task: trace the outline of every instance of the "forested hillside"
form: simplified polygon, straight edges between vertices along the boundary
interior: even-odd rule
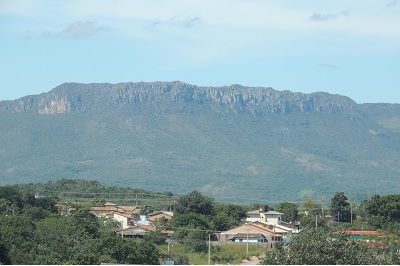
[[[321,93],[305,94],[286,91],[276,91],[270,88],[250,88],[237,85],[226,87],[200,87],[179,82],[95,84],[66,83],[47,93],[26,97],[13,101],[0,101],[0,184],[43,182],[65,178],[97,180],[106,185],[134,187],[150,191],[169,192],[182,194],[195,189],[218,200],[245,203],[290,200],[303,200],[310,197],[324,199],[338,191],[345,191],[353,201],[364,199],[374,194],[390,194],[399,192],[400,156],[400,105],[378,104],[358,104],[344,96]]]

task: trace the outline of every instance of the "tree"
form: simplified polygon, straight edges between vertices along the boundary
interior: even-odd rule
[[[316,215],[320,215],[322,213],[321,210],[321,206],[320,206],[317,204],[311,199],[306,199],[303,203],[302,208],[308,213],[306,214]]]
[[[210,223],[210,219],[206,216],[193,213],[188,213],[186,214],[180,214],[173,217],[170,222],[172,226],[176,228],[180,228],[187,227],[188,226],[201,228],[203,230],[211,228]]]
[[[334,242],[331,235],[327,234],[321,229],[310,228],[301,231],[301,233],[297,234],[292,242],[286,247],[281,245],[269,252],[267,252],[265,257],[261,264],[271,264],[280,265],[284,264],[295,265],[340,265],[344,264],[349,265],[390,264],[391,260],[386,257],[376,255],[378,254],[375,250],[369,249],[363,244],[356,244],[352,241],[348,241],[345,237],[339,237]]]
[[[328,227],[327,223],[325,219],[318,216],[319,215],[314,215],[310,214],[308,215],[304,215],[299,219],[301,228],[303,229],[306,228],[315,228],[317,222],[317,228],[326,228]]]
[[[5,246],[1,243],[0,244],[0,264],[8,264],[6,265],[12,264],[10,259],[8,255],[8,251]]]
[[[94,197],[94,198],[90,200],[90,205],[93,206],[102,206],[107,202],[105,198],[101,197]]]
[[[391,195],[383,196],[375,195],[370,199],[362,202],[361,207],[364,211],[364,215],[368,222],[378,228],[382,228],[386,226],[391,223],[396,223],[400,222],[400,195]]]
[[[213,221],[214,229],[218,231],[224,231],[228,230],[233,226],[235,225],[235,221],[229,217],[226,213],[218,213],[213,217]]]
[[[351,216],[350,203],[346,200],[348,200],[346,196],[345,197],[344,192],[337,192],[331,200],[331,216],[333,217],[335,221],[344,222],[350,222],[351,220]]]
[[[207,249],[207,244],[206,239],[207,241],[208,236],[207,232],[204,231],[199,228],[194,228],[193,230],[189,230],[186,236],[183,241],[184,248],[190,251],[197,252],[205,252]]]
[[[214,224],[214,229],[218,231],[224,231],[236,226],[240,224],[241,220],[242,217],[246,217],[246,213],[247,209],[243,206],[225,203],[216,203],[214,207],[215,213],[212,218],[213,226]]]
[[[188,194],[183,196],[177,200],[175,207],[175,214],[179,214],[194,213],[205,215],[210,215],[214,213],[214,209],[213,202],[211,199],[204,196],[199,192],[197,191],[193,191]]]
[[[275,209],[277,209],[275,210],[284,214],[284,216],[283,220],[287,222],[293,222],[297,220],[298,218],[298,211],[297,206],[293,203],[286,202],[282,202],[277,205]]]

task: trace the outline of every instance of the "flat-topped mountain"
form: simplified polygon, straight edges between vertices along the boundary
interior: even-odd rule
[[[315,111],[332,113],[337,112],[349,112],[356,107],[356,103],[348,97],[319,92],[311,94],[295,93],[288,91],[276,91],[271,88],[253,87],[245,87],[238,85],[234,85],[227,87],[200,87],[176,81],[177,82],[149,82],[109,84],[91,84],[65,83],[44,94],[32,96],[27,96],[15,101],[2,102],[0,106],[2,112],[36,112],[40,114],[51,114],[94,111],[109,106],[114,106],[124,104],[145,104],[151,102],[187,103],[208,104],[222,110],[236,112],[246,112],[257,114],[300,112],[310,112]]]
[[[308,197],[323,199],[328,199],[337,191],[343,191],[355,200],[377,193],[381,194],[398,193],[400,186],[399,178],[400,170],[400,104],[357,104],[348,97],[320,92],[309,94],[279,91],[268,88],[235,85],[224,87],[200,87],[176,81],[172,82],[148,82],[109,84],[91,84],[65,83],[46,93],[0,102],[0,184],[39,182],[64,178],[96,179],[107,185],[130,186],[148,190],[165,191],[181,194],[196,189],[219,200],[226,200],[238,202],[266,202],[289,200],[303,200]]]

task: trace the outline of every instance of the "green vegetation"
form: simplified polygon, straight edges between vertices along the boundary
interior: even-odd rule
[[[332,236],[321,229],[315,229],[312,228],[304,230],[296,236],[287,248],[281,245],[274,249],[266,253],[266,257],[262,262],[262,264],[274,265],[364,265],[387,264],[391,264],[391,257],[387,253],[384,255],[380,255],[379,249],[369,249],[366,244],[363,243],[357,244],[344,238],[340,238],[335,241],[329,240]]]
[[[170,221],[164,220],[157,225],[158,231],[149,233],[143,240],[122,239],[115,234],[119,224],[112,220],[94,216],[88,212],[88,205],[102,197],[101,191],[111,191],[118,195],[118,188],[103,186],[96,182],[80,180],[61,180],[44,184],[17,185],[0,187],[0,264],[98,264],[102,263],[121,264],[158,264],[167,260],[173,260],[178,264],[208,264],[209,255],[211,264],[239,264],[243,259],[255,256],[261,258],[261,263],[268,264],[398,264],[400,260],[399,253],[395,253],[400,247],[399,195],[374,196],[358,205],[354,205],[355,219],[349,222],[330,222],[321,216],[322,211],[321,206],[311,199],[306,199],[299,209],[291,202],[276,203],[275,210],[287,211],[290,217],[297,212],[301,231],[290,244],[271,249],[254,244],[249,245],[248,254],[245,245],[225,244],[209,242],[209,238],[214,232],[231,229],[241,223],[240,218],[255,207],[216,202],[196,190],[181,196],[175,196],[175,215]],[[65,198],[39,196],[31,192],[33,187],[50,186],[59,186],[62,191],[59,195],[66,196],[76,211],[67,216],[57,212],[56,203],[65,203]],[[346,233],[347,229],[360,230],[362,225],[363,229],[378,229],[379,235],[367,242],[353,242]],[[337,192],[331,199],[333,206],[344,206],[348,202],[343,192]],[[168,236],[160,232],[165,228],[174,232]],[[92,188],[91,199],[83,191]],[[74,198],[67,192],[71,192],[83,198]],[[130,191],[130,188],[120,188],[119,191]],[[159,195],[154,193],[153,198],[159,200]],[[307,210],[309,214],[305,214],[302,210]],[[324,210],[327,214],[333,210]]]
[[[219,204],[215,205],[213,200],[206,197],[197,191],[193,191],[179,198],[176,204],[175,214],[170,224],[175,228],[172,238],[179,243],[183,245],[188,252],[206,252],[207,248],[206,241],[211,235],[214,232],[231,228],[240,223],[240,218],[246,215],[247,208],[231,204]]]
[[[214,88],[215,95],[229,95],[220,101],[210,98],[210,89],[179,83],[160,83],[124,84],[64,84],[50,93],[8,102],[0,102],[0,185],[67,179],[97,180],[104,185],[122,187],[135,187],[150,191],[184,194],[196,190],[219,201],[249,205],[253,203],[277,201],[303,201],[308,198],[328,198],[337,191],[344,191],[355,202],[370,198],[375,192],[384,195],[397,193],[400,188],[398,180],[400,149],[400,132],[392,122],[389,126],[384,114],[393,122],[399,115],[398,105],[357,105],[348,98],[318,93],[310,95],[275,91],[268,89],[263,90],[264,94],[256,95],[257,89],[237,86],[230,88]],[[57,102],[61,99],[69,103],[71,112],[58,114],[38,114],[44,103]],[[251,104],[257,100],[260,104]]]
[[[369,199],[364,201],[358,206],[354,206],[353,221],[351,218],[352,210],[346,196],[343,192],[337,192],[331,199],[330,213],[332,213],[333,220],[330,226],[328,226],[327,220],[320,218],[321,211],[320,206],[310,199],[305,200],[301,208],[309,212],[309,215],[300,215],[300,221],[302,230],[299,234],[295,235],[294,240],[286,246],[280,245],[275,248],[267,251],[261,264],[276,265],[288,264],[303,265],[328,265],[347,264],[364,265],[387,264],[398,264],[400,261],[400,254],[394,251],[399,250],[400,246],[400,218],[399,213],[400,199],[400,195],[392,195],[382,196],[376,195]],[[378,230],[380,236],[375,237],[371,237],[370,242],[352,240],[346,232],[349,230]],[[333,215],[338,212],[342,213],[343,217]],[[280,206],[288,206],[287,201],[280,204]]]
[[[363,201],[361,205],[362,215],[366,222],[375,227],[381,229],[387,228],[392,230],[396,232],[400,231],[400,195],[388,195],[386,196],[374,195],[371,199]]]
[[[354,216],[351,212],[351,207],[346,196],[345,197],[344,192],[337,192],[334,196],[331,201],[331,215],[334,219],[335,221],[342,222],[350,222],[352,218],[354,220]]]
[[[247,257],[246,245],[211,245],[210,260],[210,264],[230,264],[237,265],[241,263],[243,259],[246,259]],[[174,245],[170,247],[170,255],[166,258],[174,259],[176,264],[183,265],[181,264],[186,264],[199,265],[208,265],[208,252],[196,252],[188,251],[184,246],[180,245]],[[249,257],[256,256],[261,256],[265,252],[265,248],[255,245],[249,245],[248,255]],[[161,253],[167,253],[167,246],[160,246]]]
[[[89,213],[87,208],[76,206],[78,209],[71,215],[59,215],[55,209],[55,198],[36,199],[33,194],[27,194],[10,187],[0,187],[0,198],[2,202],[2,210],[0,214],[0,236],[1,250],[0,263],[25,264],[98,264],[102,263],[143,264],[159,264],[160,255],[158,250],[151,242],[137,243],[128,239],[120,239],[114,232],[118,225],[111,220],[102,220]]]
[[[74,204],[74,203],[95,206],[101,206],[107,201],[116,201],[120,205],[136,205],[144,209],[159,209],[167,210],[173,207],[176,196],[170,192],[152,192],[141,189],[127,187],[105,186],[96,181],[92,180],[66,179],[60,179],[62,180],[49,181],[46,183],[35,183],[10,185],[9,186],[25,193],[35,193],[39,198],[44,197],[57,198],[59,202]]]
[[[275,208],[275,210],[284,214],[284,216],[283,220],[287,222],[293,222],[297,220],[298,220],[298,210],[297,206],[293,203],[287,202],[281,202],[283,203],[279,203]]]

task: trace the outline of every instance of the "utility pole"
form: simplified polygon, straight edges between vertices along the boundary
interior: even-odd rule
[[[249,248],[249,234],[247,229],[247,235],[246,250],[246,258],[248,258]]]
[[[322,200],[322,218],[325,218],[324,211],[324,204]]]
[[[352,204],[350,201],[351,213],[351,225],[353,222],[353,217],[352,216],[353,212],[352,208]]]
[[[251,229],[249,228],[248,227],[247,222],[246,224],[246,229],[243,230],[245,230],[247,234],[246,233],[247,238],[246,245],[246,257],[248,257],[249,243],[249,232],[247,232]]]
[[[318,223],[317,225],[318,220],[317,219],[318,215],[316,215],[315,218],[316,218],[315,223],[315,227],[317,230],[318,227]]]
[[[208,237],[208,265],[210,265],[210,260],[211,246],[210,241],[211,235],[209,232]]]
[[[276,241],[275,234],[275,227],[273,223],[273,244],[274,248],[276,243],[274,242]]]
[[[167,241],[168,245],[168,259],[170,259],[170,233],[168,233],[168,237]]]
[[[123,221],[121,221],[121,238],[123,239],[124,238],[124,234]]]

